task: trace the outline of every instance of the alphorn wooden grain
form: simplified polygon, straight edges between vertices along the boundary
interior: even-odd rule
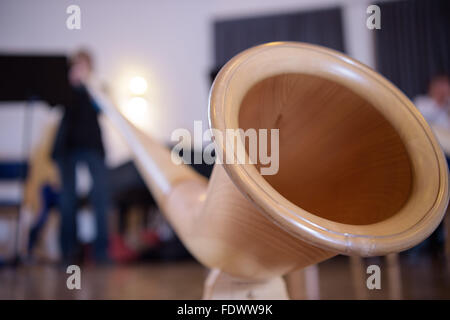
[[[106,114],[112,118],[129,143],[144,178],[166,216],[185,245],[198,260],[208,267],[221,270],[233,276],[250,279],[269,279],[318,262],[339,253],[365,256],[382,255],[407,249],[425,239],[441,221],[448,201],[448,186],[447,167],[441,149],[426,122],[408,99],[393,85],[371,69],[337,52],[316,46],[298,43],[278,42],[251,48],[231,59],[220,72],[211,90],[209,114],[211,127],[224,133],[226,129],[249,128],[280,128],[280,170],[275,176],[261,176],[258,164],[216,164],[209,184],[185,165],[178,166],[171,163],[169,153],[123,118],[121,114],[106,101],[102,101]],[[225,145],[217,140],[216,149],[227,155]],[[236,141],[246,147],[242,136]]]

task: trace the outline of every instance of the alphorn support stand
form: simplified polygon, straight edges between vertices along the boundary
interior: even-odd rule
[[[260,281],[243,279],[230,276],[218,269],[211,269],[205,281],[203,299],[208,300],[288,300],[289,297],[285,281],[282,277],[277,277]]]

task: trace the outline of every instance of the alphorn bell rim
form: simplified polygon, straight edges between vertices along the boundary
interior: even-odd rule
[[[442,151],[434,135],[425,120],[409,99],[389,81],[370,68],[336,51],[314,45],[292,42],[274,42],[257,46],[244,51],[233,58],[222,68],[215,80],[210,92],[208,113],[210,128],[222,131],[239,128],[239,109],[245,94],[256,83],[271,76],[287,73],[298,73],[315,75],[337,82],[349,88],[369,101],[382,113],[398,132],[407,149],[412,162],[414,173],[414,187],[408,201],[397,214],[383,221],[366,225],[353,225],[336,222],[320,217],[297,206],[277,192],[259,173],[253,164],[223,164],[227,174],[244,195],[258,207],[264,215],[294,236],[309,243],[325,249],[341,253],[365,256],[378,256],[407,249],[423,241],[438,225],[442,219],[449,200],[447,164]],[[215,140],[216,148],[222,151],[223,159],[227,159],[227,151],[222,140]],[[242,135],[236,142],[242,145],[244,139]]]

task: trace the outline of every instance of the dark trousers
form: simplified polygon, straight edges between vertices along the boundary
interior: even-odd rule
[[[59,193],[55,190],[49,184],[45,184],[41,189],[41,199],[42,207],[39,211],[38,218],[37,220],[31,228],[28,241],[28,250],[30,257],[34,247],[38,240],[40,234],[48,219],[49,214],[51,209],[58,206],[59,200]]]
[[[95,259],[99,261],[103,261],[107,259],[108,236],[107,219],[107,213],[109,204],[108,179],[107,169],[101,154],[94,150],[77,150],[57,159],[62,185],[61,193],[59,202],[61,214],[60,239],[60,244],[64,261],[69,261],[75,258],[77,251],[77,241],[76,218],[77,207],[76,178],[75,171],[77,163],[86,163],[90,172],[93,184],[90,194],[90,199],[95,211],[97,235],[94,244]]]

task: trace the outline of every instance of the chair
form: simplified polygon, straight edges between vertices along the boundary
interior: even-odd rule
[[[14,212],[16,216],[16,223],[14,241],[13,257],[10,262],[15,266],[19,262],[20,254],[19,242],[21,213],[24,190],[24,186],[28,171],[28,163],[21,161],[0,161],[0,215],[8,214]]]

